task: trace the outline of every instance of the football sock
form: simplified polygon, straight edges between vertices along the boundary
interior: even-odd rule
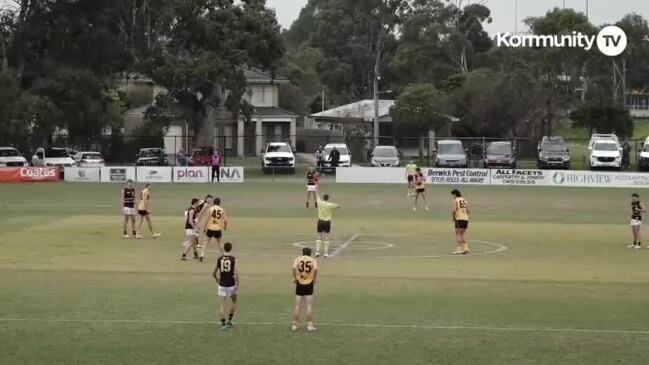
[[[231,322],[233,318],[234,314],[232,313],[230,313],[228,317],[228,321]]]
[[[136,231],[134,229],[133,233],[134,237],[136,235]]]
[[[125,229],[123,232],[124,235],[127,235],[127,231]]]
[[[324,241],[324,249],[325,253],[327,253],[329,248],[330,243],[327,239],[327,241]]]
[[[221,322],[224,327],[226,323],[226,322],[225,318],[221,318]]]
[[[469,251],[469,246],[467,242],[464,242],[463,245],[464,251]]]
[[[320,247],[322,243],[322,241],[320,240],[316,240],[316,252],[319,252],[320,251]]]

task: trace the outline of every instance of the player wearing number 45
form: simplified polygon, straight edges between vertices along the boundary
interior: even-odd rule
[[[295,303],[293,315],[292,331],[297,331],[300,320],[300,315],[303,309],[306,309],[307,331],[315,331],[312,306],[315,282],[317,277],[318,269],[317,261],[311,257],[311,248],[302,248],[302,256],[297,257],[294,261],[293,266],[293,275],[296,286],[295,295]]]
[[[217,259],[217,263],[213,273],[213,275],[218,285],[218,295],[220,298],[220,317],[222,330],[226,330],[234,327],[232,320],[236,312],[237,300],[237,290],[240,285],[239,275],[235,257],[231,255],[232,245],[229,241],[223,245],[224,254]],[[225,306],[228,298],[230,298],[232,303],[226,324]]]
[[[213,199],[213,205],[208,210],[206,219],[202,228],[206,235],[207,239],[204,246],[200,247],[199,257],[199,261],[203,261],[205,255],[205,251],[207,247],[211,242],[213,238],[216,239],[219,251],[223,254],[222,239],[222,231],[227,229],[228,223],[225,210],[220,205],[222,200],[218,197]]]

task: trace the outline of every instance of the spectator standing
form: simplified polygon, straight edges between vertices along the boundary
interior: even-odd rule
[[[339,166],[338,165],[340,160],[340,152],[334,147],[329,156],[331,167],[334,169]]]
[[[183,149],[182,148],[178,151],[177,156],[178,165],[183,166],[187,166],[187,157]]]
[[[319,146],[315,154],[317,169],[318,172],[321,173],[323,172],[326,156],[322,146]]]
[[[627,170],[630,166],[630,157],[631,147],[627,140],[625,140],[622,146],[623,152],[623,167]]]
[[[216,148],[214,151],[212,157],[211,166],[212,164],[212,177],[211,181],[214,182],[215,176],[218,183],[219,181],[220,183],[220,174],[221,160],[221,156]]]

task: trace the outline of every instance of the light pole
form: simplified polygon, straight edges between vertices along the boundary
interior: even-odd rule
[[[374,107],[373,132],[374,146],[377,146],[379,143],[379,93],[378,88],[379,74],[378,76],[379,67],[378,62],[375,64],[374,71],[373,89]]]

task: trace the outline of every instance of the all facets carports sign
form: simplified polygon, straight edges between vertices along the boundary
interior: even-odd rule
[[[491,185],[516,185],[527,186],[532,185],[545,186],[550,185],[549,180],[551,175],[550,175],[548,170],[528,170],[506,169],[491,169]]]

